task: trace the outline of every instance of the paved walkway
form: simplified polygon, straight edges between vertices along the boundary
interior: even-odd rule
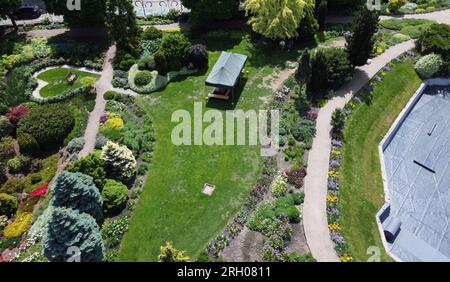
[[[334,244],[331,240],[328,225],[326,210],[326,203],[328,172],[329,156],[331,149],[331,117],[334,110],[338,108],[343,108],[348,101],[352,98],[353,94],[357,92],[386,64],[403,53],[415,47],[414,41],[410,40],[392,47],[387,50],[381,55],[373,59],[371,63],[356,69],[351,81],[338,90],[335,97],[329,101],[325,106],[320,109],[317,120],[316,133],[311,151],[309,152],[308,165],[307,169],[308,173],[305,179],[305,201],[303,209],[303,216],[305,232],[308,244],[312,254],[317,261],[337,262],[339,259],[334,249]],[[400,16],[395,17],[385,16],[380,17],[381,19],[402,18],[413,18],[430,19],[442,23],[450,24],[450,10],[446,10],[431,13]],[[326,20],[330,23],[340,23],[349,22],[354,18],[350,17],[331,17]]]
[[[96,90],[97,94],[96,99],[96,103],[94,109],[90,114],[84,137],[85,144],[79,155],[80,158],[86,156],[90,153],[95,149],[95,143],[100,124],[100,118],[105,110],[106,102],[103,96],[105,92],[111,89],[111,82],[113,75],[113,70],[112,61],[115,56],[116,52],[116,46],[112,45],[108,50],[106,54],[100,79],[98,81],[95,85]]]
[[[303,210],[303,216],[305,232],[308,244],[312,254],[318,261],[337,262],[339,259],[334,249],[334,244],[331,240],[328,228],[328,224],[326,212],[326,202],[329,156],[331,149],[331,126],[330,122],[333,111],[338,108],[343,108],[348,101],[352,98],[353,94],[360,90],[381,68],[393,59],[414,47],[414,41],[411,40],[389,48],[386,52],[372,60],[371,64],[366,65],[356,69],[352,80],[337,91],[337,95],[332,99],[323,107],[319,111],[317,120],[316,133],[311,151],[309,152],[308,165],[307,169],[308,173],[305,179],[305,200]]]

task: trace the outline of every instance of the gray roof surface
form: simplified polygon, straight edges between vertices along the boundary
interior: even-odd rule
[[[234,87],[246,62],[247,56],[241,54],[222,52],[220,56],[212,70],[208,76],[206,80],[206,84],[215,86]]]
[[[401,219],[400,231],[395,240],[390,246],[392,253],[404,261],[450,261],[450,87],[428,86],[421,97],[401,125],[384,151],[384,157],[390,202],[390,215],[382,224],[384,228],[395,218]]]

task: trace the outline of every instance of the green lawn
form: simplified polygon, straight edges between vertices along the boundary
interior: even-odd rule
[[[82,77],[92,77],[98,79],[100,76],[97,74],[66,68],[57,68],[53,69],[50,69],[38,75],[37,78],[42,80],[48,83],[48,84],[40,90],[40,95],[43,97],[48,97],[60,95],[68,91],[73,90],[82,86],[81,81]],[[72,84],[69,84],[66,79],[66,77],[69,72],[76,73],[77,77],[76,81]]]
[[[139,203],[132,217],[130,227],[121,246],[119,261],[155,261],[159,252],[159,247],[166,241],[172,241],[177,249],[187,250],[187,254],[194,257],[199,254],[211,238],[218,234],[228,221],[240,208],[260,172],[259,146],[173,146],[170,133],[176,124],[170,122],[172,113],[176,110],[183,109],[193,113],[194,102],[203,102],[203,111],[213,108],[225,108],[225,103],[205,104],[206,89],[203,84],[208,73],[179,79],[170,83],[165,90],[151,94],[145,98],[139,98],[138,101],[153,118],[157,134],[154,156],[147,181]],[[220,56],[220,49],[246,54],[250,57],[245,69],[249,72],[243,80],[246,84],[236,108],[241,109],[258,109],[262,104],[260,97],[271,95],[272,91],[261,86],[264,77],[271,74],[278,65],[288,59],[294,60],[298,56],[297,52],[283,53],[272,48],[258,50],[244,34],[233,33],[226,43],[211,43],[218,41],[202,39],[210,51],[209,71]],[[200,193],[205,182],[217,185],[214,194],[210,197]]]
[[[350,251],[356,261],[366,261],[370,257],[366,253],[369,246],[378,246],[382,254],[382,261],[391,260],[384,251],[375,219],[375,215],[384,202],[384,197],[380,163],[378,151],[378,145],[389,129],[400,112],[420,85],[421,81],[415,72],[411,61],[406,61],[396,65],[385,77],[383,81],[374,87],[372,104],[359,104],[347,121],[344,134],[343,157],[340,182],[341,184],[340,195],[341,221],[344,235],[349,245]]]

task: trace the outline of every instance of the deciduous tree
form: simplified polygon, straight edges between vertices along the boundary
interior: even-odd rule
[[[67,5],[67,1],[57,0],[44,0],[46,7],[47,11],[55,14],[64,16],[64,21],[71,27],[85,27],[100,26],[104,26],[105,12],[105,0],[97,0],[81,1],[81,6],[79,10],[75,9],[70,10]]]
[[[22,2],[22,0],[0,0],[0,19],[5,19],[9,18],[11,21],[13,25],[16,30],[18,29],[16,22],[13,16],[13,12],[18,8],[19,8]]]
[[[222,20],[226,20],[230,19],[238,13],[239,0],[223,0],[219,1],[215,0],[182,0],[182,5],[191,10],[190,16],[192,20],[197,21],[207,21]]]

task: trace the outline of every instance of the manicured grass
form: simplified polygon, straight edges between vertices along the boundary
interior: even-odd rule
[[[40,95],[43,97],[48,97],[60,95],[68,91],[81,87],[81,79],[84,77],[92,77],[98,79],[100,76],[96,74],[67,68],[54,68],[46,71],[38,75],[38,79],[45,81],[49,84],[44,87],[40,90]],[[77,75],[77,79],[73,84],[69,84],[66,79],[69,72],[71,72]]]
[[[119,261],[155,261],[159,252],[159,247],[166,241],[172,241],[177,249],[186,250],[188,255],[194,257],[200,253],[211,238],[217,234],[240,208],[260,171],[260,152],[258,146],[174,146],[171,140],[172,130],[178,123],[171,123],[172,112],[183,108],[193,115],[194,102],[202,102],[203,111],[216,108],[223,109],[227,104],[216,102],[207,105],[205,98],[207,91],[203,84],[208,73],[178,79],[170,84],[162,91],[137,100],[154,120],[156,135],[155,151],[149,174],[140,200],[132,217],[129,229],[121,246]],[[210,51],[209,69],[210,71],[220,54],[219,48],[249,55],[249,61],[244,69],[249,72],[243,80],[246,84],[237,104],[236,109],[258,109],[262,104],[261,97],[271,95],[272,91],[262,86],[263,78],[272,73],[279,62],[283,62],[289,59],[294,60],[298,52],[282,53],[272,48],[265,50],[258,50],[244,34],[233,34],[226,43],[221,42],[216,50],[209,40],[204,41]],[[217,185],[214,194],[210,197],[201,193],[202,188],[205,183]],[[230,38],[236,41],[230,44]]]
[[[340,202],[342,230],[349,245],[350,251],[356,261],[367,261],[371,254],[366,253],[369,246],[377,246],[381,251],[383,261],[391,260],[384,251],[375,219],[375,215],[384,202],[384,194],[378,148],[379,144],[401,111],[420,85],[421,81],[415,72],[411,61],[405,61],[394,66],[392,70],[386,74],[385,79],[374,87],[373,98],[370,104],[362,103],[357,107],[347,121],[344,133],[343,158],[340,181],[341,185],[340,194]]]

